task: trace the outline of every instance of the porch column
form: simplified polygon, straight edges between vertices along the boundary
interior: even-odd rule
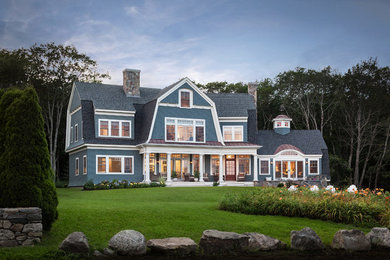
[[[221,153],[219,156],[219,183],[223,183],[224,168],[223,165],[223,156]]]
[[[203,165],[204,156],[203,154],[199,154],[199,182],[204,182],[203,176],[204,172]]]
[[[258,181],[258,161],[257,154],[256,154],[254,155],[253,156],[254,160],[253,175],[254,173],[253,181],[256,182]]]
[[[170,183],[171,181],[171,153],[167,153],[167,182]]]
[[[146,161],[145,165],[146,169],[145,170],[145,183],[149,183],[151,182],[150,179],[150,162],[149,157],[150,159],[150,153],[146,152],[148,153],[145,153],[145,163]]]

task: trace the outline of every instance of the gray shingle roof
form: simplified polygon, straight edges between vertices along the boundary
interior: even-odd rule
[[[254,110],[257,108],[251,95],[244,93],[206,93],[207,96],[215,103],[217,111],[219,117],[248,117],[248,110]]]
[[[162,89],[146,88],[140,88],[140,97],[126,97],[126,96],[121,85],[110,85],[106,84],[94,83],[76,82],[76,88],[80,96],[80,100],[89,100],[93,101],[94,107],[98,109],[122,110],[131,111],[135,111],[133,104],[144,104],[155,98],[159,93]]]
[[[327,148],[323,138],[319,130],[291,130],[290,134],[282,135],[278,134],[271,130],[259,130],[257,134],[257,143],[263,147],[258,150],[258,154],[263,155],[273,155],[278,147],[281,145],[286,144],[292,145],[298,148],[305,154],[322,154],[322,150]]]

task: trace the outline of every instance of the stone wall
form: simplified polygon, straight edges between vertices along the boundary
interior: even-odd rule
[[[20,245],[33,245],[40,242],[42,237],[42,213],[40,208],[32,207],[28,208],[0,208],[0,247],[12,247]]]

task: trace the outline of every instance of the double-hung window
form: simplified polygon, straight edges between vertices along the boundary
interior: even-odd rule
[[[112,156],[98,155],[97,158],[97,173],[100,174],[133,174],[134,170],[133,165],[133,156]]]
[[[243,141],[243,126],[223,126],[223,131],[224,141]]]
[[[267,160],[260,160],[260,174],[265,175],[269,175],[269,161]]]
[[[205,121],[200,119],[185,119],[169,118],[165,118],[165,137],[166,141],[187,142],[205,142]]]
[[[310,174],[318,174],[318,160],[310,160]]]
[[[185,108],[190,108],[191,106],[191,97],[192,92],[188,90],[181,90],[179,91],[180,95],[180,107]]]
[[[99,120],[99,136],[104,137],[119,137],[130,138],[131,136],[131,121],[115,120]]]

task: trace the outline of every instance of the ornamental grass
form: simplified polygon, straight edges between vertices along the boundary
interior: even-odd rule
[[[294,192],[284,187],[281,188],[268,187],[264,188],[258,188],[254,190],[241,193],[231,193],[225,195],[219,205],[219,209],[247,214],[262,215],[278,215],[294,217],[305,217],[315,219],[327,220],[340,223],[349,224],[366,227],[383,226],[390,228],[390,193],[380,189],[372,190],[367,189],[355,191],[351,193],[346,190],[335,189],[333,193],[331,190],[321,189],[315,192],[310,191],[310,187],[298,187]]]

